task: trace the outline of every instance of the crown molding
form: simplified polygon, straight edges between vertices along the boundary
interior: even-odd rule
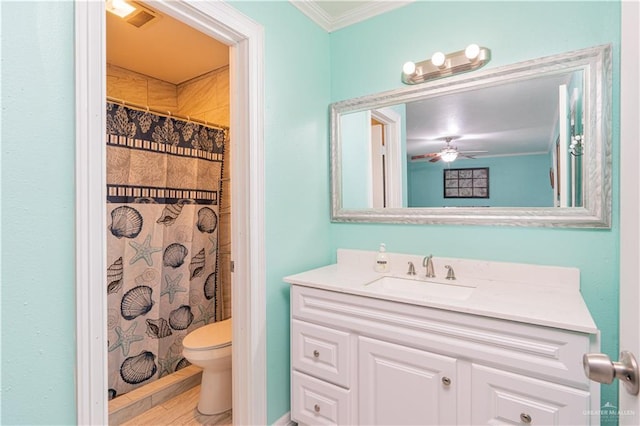
[[[402,7],[415,1],[416,0],[380,1],[375,0],[363,2],[359,6],[339,15],[332,15],[320,6],[321,0],[291,0],[289,2],[329,33],[337,30],[398,8]]]
[[[312,0],[290,0],[290,3],[298,9],[322,28],[328,32],[332,32],[332,25],[333,19],[325,10],[318,6],[316,1]]]

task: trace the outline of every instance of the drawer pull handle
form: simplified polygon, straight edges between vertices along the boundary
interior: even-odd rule
[[[451,379],[448,377],[443,377],[442,379],[442,383],[446,386],[452,385],[451,384]]]
[[[532,419],[530,415],[525,413],[521,413],[520,416],[520,418],[523,423],[530,424],[532,421]]]
[[[314,411],[317,413],[321,412],[320,411],[320,406],[317,404],[315,404],[314,407]]]
[[[314,350],[313,352],[313,356],[316,358],[318,358],[320,354],[318,350]]]

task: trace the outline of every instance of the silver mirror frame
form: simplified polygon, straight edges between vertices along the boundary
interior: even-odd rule
[[[612,173],[611,169],[612,153],[612,48],[609,44],[541,58],[473,73],[333,103],[330,107],[331,131],[331,176],[332,198],[331,221],[336,222],[472,225],[492,225],[538,227],[611,228]],[[340,119],[342,114],[379,108],[479,88],[521,80],[542,74],[565,72],[583,69],[585,85],[584,98],[584,134],[585,140],[583,190],[585,207],[521,208],[409,208],[343,209],[342,204],[342,185]]]

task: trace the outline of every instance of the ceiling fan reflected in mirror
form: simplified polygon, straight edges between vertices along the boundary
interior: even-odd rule
[[[459,138],[458,136],[446,136],[448,137],[439,138],[439,140],[444,140],[445,146],[441,151],[411,156],[412,161],[430,158],[429,162],[436,162],[441,160],[444,162],[452,162],[459,157],[462,157],[472,159],[476,158],[471,154],[488,152],[486,151],[460,151],[455,147],[450,145],[452,141]]]

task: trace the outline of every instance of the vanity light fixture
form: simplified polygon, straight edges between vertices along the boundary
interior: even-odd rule
[[[569,150],[572,156],[579,156],[583,155],[584,148],[583,135],[578,134],[576,135],[571,135],[571,142],[569,146]]]
[[[570,154],[577,157],[583,155],[584,149],[584,134],[579,134],[576,132],[576,128],[575,124],[574,119],[571,119],[570,136],[570,141],[569,150]]]
[[[136,7],[135,7],[124,0],[107,0],[105,6],[106,10],[122,18],[125,18],[136,10]]]
[[[440,52],[436,52],[432,55],[431,59],[416,63],[410,62],[405,63],[403,67],[402,80],[405,84],[418,84],[430,80],[449,76],[478,69],[488,63],[491,58],[491,53],[490,49],[474,44],[470,44],[466,49],[447,54]]]

